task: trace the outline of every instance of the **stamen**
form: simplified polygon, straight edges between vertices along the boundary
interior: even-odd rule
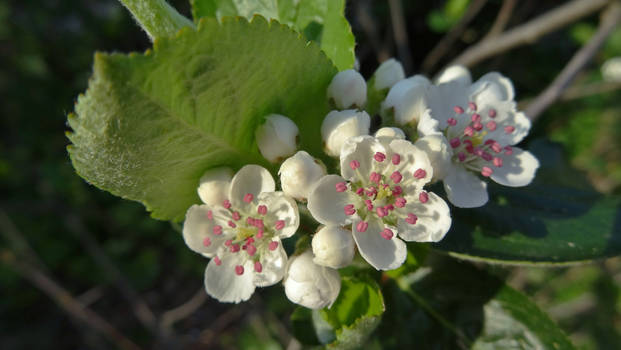
[[[418,179],[422,179],[426,177],[427,174],[425,170],[421,168],[419,168],[414,172],[413,176]]]
[[[361,232],[362,233],[366,231],[368,227],[368,223],[364,221],[360,221],[356,226],[356,228],[357,232]]]
[[[370,181],[375,183],[379,185],[379,183],[381,179],[381,175],[376,172],[372,172],[369,177],[369,179]]]
[[[515,127],[513,126],[505,126],[504,129],[505,133],[508,134],[513,133],[511,132],[515,131]]]
[[[484,166],[483,168],[482,166],[481,174],[486,177],[488,177],[492,175],[493,171],[491,168]]]
[[[461,161],[459,162],[464,162],[466,158],[466,156],[463,152],[459,152],[458,155],[458,159]]]
[[[253,245],[248,245],[246,249],[247,252],[249,256],[254,256],[255,252],[256,254],[257,248]]]
[[[285,224],[285,221],[283,220],[278,220],[277,222],[276,220],[275,226],[276,230],[280,230],[284,228]]]
[[[400,163],[400,155],[395,153],[396,154],[393,154],[391,158],[392,164],[397,165]]]
[[[244,272],[244,267],[240,265],[236,265],[238,266],[235,266],[235,273],[238,275],[242,275]]]
[[[477,109],[477,107],[476,103],[472,102],[468,102],[468,105],[469,109],[473,110],[471,111],[476,111]]]
[[[494,109],[490,109],[488,112],[489,117],[494,118],[496,117],[497,113],[498,112]]]
[[[479,122],[475,122],[473,125],[473,128],[477,131],[481,131],[483,129],[483,125]]]
[[[376,211],[377,216],[381,218],[388,215],[388,211],[382,207],[378,207],[377,206]]]
[[[493,132],[494,131],[496,130],[497,126],[497,124],[493,121],[489,121],[486,125],[486,126],[489,130]]]
[[[237,221],[240,220],[241,217],[239,212],[237,211],[236,211],[232,213],[232,218]]]
[[[389,205],[384,206],[384,209],[389,210],[387,211],[391,211],[394,210],[394,206],[391,204],[387,204]]]
[[[412,225],[416,224],[417,220],[418,219],[416,215],[412,213],[408,213],[408,215],[406,219],[404,220],[408,223]]]
[[[384,153],[380,152],[376,152],[374,156],[374,159],[379,162],[383,162],[384,161],[386,157]]]
[[[267,214],[267,210],[268,210],[266,205],[259,205],[257,209],[258,214],[262,215],[266,215]]]
[[[264,223],[262,219],[255,219],[253,223],[253,227],[254,226],[258,228],[262,228],[261,229],[264,227]]]
[[[360,187],[362,188],[358,188],[356,191],[356,194],[361,196],[361,194],[362,196],[364,192],[364,188]]]
[[[347,204],[349,205],[345,205],[344,209],[344,213],[347,215],[353,215],[356,211],[353,204]]]
[[[374,186],[370,186],[366,192],[365,190],[365,192],[368,197],[372,197],[376,195],[377,193],[377,188],[375,188]]]
[[[456,114],[462,114],[464,113],[464,109],[462,107],[458,106],[454,106],[453,109]]]
[[[450,140],[450,144],[452,148],[457,148],[461,143],[460,138],[456,137]]]
[[[214,259],[215,264],[218,266],[220,266],[222,262],[221,261],[219,257],[217,256],[215,256]]]
[[[403,191],[401,187],[402,186],[394,186],[392,190],[392,194],[395,196],[396,196],[400,195]]]
[[[395,206],[399,208],[403,208],[407,202],[405,198],[403,197],[397,197],[395,200]]]
[[[358,169],[360,166],[360,165],[359,161],[356,160],[352,160],[349,165],[350,165],[351,169],[354,170]]]
[[[211,245],[211,241],[210,237],[205,237],[203,241],[203,246],[208,247]]]
[[[503,159],[498,157],[495,157],[493,160],[493,164],[497,167],[502,167],[503,163]]]
[[[490,153],[486,152],[483,152],[482,157],[485,161],[490,161],[494,158],[493,157]]]
[[[374,207],[371,200],[367,199],[366,201],[365,199],[365,203],[368,211],[373,210]]]
[[[450,126],[455,126],[457,124],[457,120],[456,119],[451,117],[447,120],[447,124]]]
[[[214,235],[221,235],[223,231],[222,228],[223,227],[219,225],[216,225],[213,227],[213,231]]]
[[[347,187],[345,182],[338,182],[340,183],[336,183],[335,187],[337,192],[343,192],[347,190]]]
[[[207,217],[209,220],[213,220],[213,213],[210,209],[207,213]]]
[[[492,150],[496,153],[500,153],[502,150],[502,148],[499,143],[494,141],[491,146]]]
[[[251,237],[247,237],[246,240],[247,244],[251,244],[255,242],[255,240]]]
[[[233,221],[229,220],[228,222],[228,226],[232,228],[236,228],[236,225]]]
[[[239,244],[232,244],[230,247],[230,252],[235,253],[239,252],[240,248]]]
[[[471,121],[475,123],[480,122],[481,118],[480,114],[476,113],[471,116]]]
[[[263,228],[259,228],[257,231],[257,234],[255,235],[257,239],[262,239],[264,234],[264,232]]]
[[[394,171],[390,177],[392,179],[394,183],[398,183],[402,180],[402,176],[400,172],[399,171]]]
[[[505,150],[504,154],[507,155],[512,155],[513,151],[512,147],[511,146],[507,146],[504,148]]]
[[[246,224],[252,226],[254,226],[255,219],[251,217],[248,217],[246,221]]]
[[[394,235],[392,231],[390,229],[386,228],[380,233],[384,239],[388,240],[392,239],[393,235]]]
[[[270,251],[274,251],[278,247],[278,243],[277,241],[273,241],[269,243],[268,248]]]
[[[255,272],[260,273],[262,272],[262,264],[258,261],[257,260],[254,264],[254,268]]]
[[[474,133],[474,131],[473,127],[469,126],[467,126],[464,130],[464,135],[472,137]]]
[[[424,191],[419,194],[419,201],[422,203],[427,203],[429,199],[427,192]]]
[[[224,244],[225,246],[230,247],[232,244],[232,240],[230,239],[228,240],[226,240]]]
[[[223,203],[223,207],[227,209],[229,209],[231,206],[231,204],[229,200],[224,200]]]

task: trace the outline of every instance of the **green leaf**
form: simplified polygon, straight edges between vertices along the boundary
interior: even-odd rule
[[[330,308],[321,310],[322,317],[334,328],[336,336],[336,340],[327,346],[331,349],[355,349],[361,346],[380,323],[382,315],[385,309],[383,297],[377,283],[369,277],[360,277],[346,276],[342,278],[341,290],[337,299]]]
[[[574,347],[560,328],[528,298],[489,274],[468,264],[454,261],[446,261],[398,280],[398,289],[395,285],[387,287],[387,314],[395,318],[389,320],[387,316],[385,322],[393,321],[402,326],[401,331],[392,339],[402,347],[416,344],[416,348],[426,349],[453,348],[496,349],[573,349]],[[380,334],[391,331],[388,327],[380,329]],[[403,299],[403,293],[408,296],[409,301]]]
[[[138,23],[152,40],[163,37],[173,36],[177,31],[183,27],[190,27],[194,28],[194,23],[179,13],[164,0],[119,0],[132,14]]]
[[[308,39],[320,43],[321,48],[340,70],[345,70],[353,67],[355,59],[354,51],[355,39],[348,22],[344,16],[345,0],[260,0],[256,1],[238,0],[192,0],[193,14],[195,20],[205,17],[216,17],[220,19],[226,16],[242,16],[249,19],[258,14],[270,20],[274,19],[293,28],[304,35]]]
[[[329,107],[324,94],[336,70],[315,44],[310,45],[287,27],[258,17],[249,23],[243,18],[228,19],[220,23],[213,18],[200,21],[198,30],[184,29],[174,38],[167,38],[155,41],[154,50],[141,54],[96,54],[93,74],[86,95],[79,96],[74,115],[69,115],[69,124],[74,132],[67,135],[73,144],[67,148],[76,171],[90,183],[121,197],[142,202],[156,219],[181,221],[190,205],[199,202],[196,190],[201,175],[210,167],[229,166],[235,169],[250,163],[270,166],[257,150],[254,133],[266,114],[279,113],[291,117],[304,132],[300,134],[300,147],[317,156],[322,154],[320,124]]]
[[[436,250],[447,252],[459,258],[505,264],[566,264],[613,256],[621,254],[621,198],[616,196],[604,196],[592,190],[579,172],[566,164],[559,148],[544,141],[531,142],[531,150],[538,158],[542,164],[532,184],[522,188],[511,188],[490,184],[490,202],[481,208],[469,209],[452,208],[453,226],[443,241],[433,246]]]

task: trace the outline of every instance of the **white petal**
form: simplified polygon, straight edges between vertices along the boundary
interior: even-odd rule
[[[451,161],[452,153],[450,146],[444,136],[439,134],[421,137],[416,141],[415,146],[426,153],[433,169],[433,180],[440,180],[444,179],[453,166]]]
[[[255,286],[253,283],[254,272],[252,262],[248,261],[243,265],[245,272],[241,275],[236,275],[235,267],[241,264],[239,258],[241,254],[226,254],[221,258],[221,265],[218,266],[213,258],[209,263],[205,273],[205,286],[208,294],[221,302],[231,302],[238,303],[249,299],[255,290]]]
[[[378,139],[382,144],[386,145],[394,139],[405,139],[406,137],[404,132],[400,128],[392,127],[383,127],[376,131],[374,137]]]
[[[501,100],[509,101],[514,99],[514,88],[511,80],[497,72],[491,72],[482,76],[476,83],[482,83],[487,82],[491,83],[496,86],[492,87],[497,93]]]
[[[458,207],[467,208],[471,208],[483,206],[488,201],[487,184],[471,172],[464,169],[460,165],[455,165],[448,175],[444,179],[444,187],[448,197],[449,201]]]
[[[526,186],[532,181],[539,166],[539,160],[529,152],[516,147],[512,147],[513,155],[505,155],[504,152],[499,154],[503,161],[502,167],[493,167],[493,172],[491,176],[492,180],[498,183],[506,186],[517,187]]]
[[[204,203],[213,206],[221,205],[224,200],[228,198],[230,183],[233,173],[231,169],[227,167],[219,167],[206,171],[200,180],[200,184],[197,191],[199,196]]]
[[[449,118],[456,118],[459,124],[455,128],[460,128],[461,121],[469,122],[466,117],[465,119],[463,114],[461,117],[455,115],[454,107],[457,106],[467,109],[469,100],[468,86],[464,85],[460,82],[456,81],[452,81],[444,84],[436,85],[431,87],[428,93],[427,108],[431,109],[431,116],[439,122],[439,128],[443,129],[449,126],[447,122]]]
[[[420,187],[429,182],[433,176],[433,169],[428,156],[426,152],[420,149],[407,140],[393,140],[390,144],[390,149],[395,153],[399,153],[402,162],[398,165],[398,169],[406,179],[413,179],[415,180],[404,181],[403,184],[411,181]],[[426,175],[423,179],[414,179],[412,175],[419,169],[426,171]],[[404,188],[406,193],[408,189]]]
[[[378,220],[372,219],[369,223],[367,230],[364,232],[357,232],[356,225],[359,220],[355,221],[352,226],[354,239],[361,255],[370,265],[379,270],[390,270],[395,269],[402,265],[406,258],[407,254],[407,249],[405,243],[398,238],[396,234],[389,240],[382,237],[380,233],[384,228],[383,224]]]
[[[381,90],[386,89],[391,87],[399,81],[403,80],[405,77],[405,73],[401,63],[393,58],[392,58],[385,61],[379,66],[374,74],[375,81],[374,88],[377,90]]]
[[[329,99],[333,99],[337,108],[342,110],[354,106],[359,107],[363,107],[366,102],[367,92],[366,82],[360,73],[352,69],[349,69],[336,74],[327,89],[327,94]]]
[[[265,123],[258,128],[255,133],[257,144],[261,154],[270,162],[275,163],[294,153],[297,148],[297,138],[299,130],[296,124],[290,119],[284,116],[276,114],[271,114],[266,117]]]
[[[459,65],[454,65],[447,68],[435,78],[435,84],[447,83],[452,81],[456,81],[461,83],[465,85],[471,85],[472,81],[471,75],[469,71],[466,67]]]
[[[376,139],[370,136],[358,136],[360,137],[351,138],[345,141],[341,150],[341,173],[343,177],[349,180],[356,179],[358,173],[364,176],[368,176],[372,172],[374,157],[375,153],[380,152],[386,154],[387,152],[386,148]],[[357,171],[351,168],[350,163],[355,160],[359,162],[360,166]]]
[[[286,159],[282,164],[278,173],[280,177],[281,186],[284,193],[289,196],[300,200],[307,198],[310,190],[316,181],[326,174],[325,168],[313,157],[304,151],[298,151],[295,155]]]
[[[325,152],[329,155],[335,157],[339,157],[343,143],[349,138],[364,135],[368,135],[370,124],[370,118],[366,111],[348,110],[343,111],[331,111],[325,118],[322,124],[321,129],[322,138],[324,142]]]
[[[275,182],[268,170],[260,166],[251,164],[241,168],[233,178],[231,182],[230,195],[230,200],[236,207],[244,205],[243,199],[246,194],[250,193],[256,198],[261,192],[273,192],[275,189]]]
[[[340,276],[337,270],[315,264],[312,260],[312,253],[308,250],[300,255],[291,257],[288,266],[285,278],[283,282],[287,298],[293,302],[311,309],[319,309],[331,306],[336,299],[340,291]]]
[[[406,241],[427,242],[436,242],[441,240],[449,230],[451,225],[451,218],[449,208],[445,201],[434,193],[428,192],[429,201],[424,204],[416,201],[409,201],[406,207],[408,211],[414,213],[418,218],[416,224],[412,225],[406,222],[399,218],[398,225],[399,236]]]
[[[193,205],[188,209],[183,227],[183,237],[186,244],[190,249],[207,257],[212,257],[227,238],[224,234],[220,235],[213,235],[213,228],[217,222],[208,218],[208,212],[212,210],[213,215],[217,217],[217,212],[223,209],[212,209],[207,205]],[[207,247],[204,243],[206,238],[209,238],[210,243]]]
[[[297,205],[293,199],[285,195],[283,192],[278,191],[276,192],[263,192],[258,197],[258,202],[267,206],[268,211],[265,220],[267,226],[275,226],[277,220],[282,220],[285,222],[285,226],[278,233],[278,238],[287,238],[292,236],[297,230],[299,226],[299,214]]]
[[[393,108],[395,122],[399,125],[405,125],[419,120],[426,108],[425,99],[427,92],[430,87],[430,82],[423,76],[417,75],[410,78],[402,80],[395,84],[390,90],[386,98],[381,105],[381,110],[383,114],[387,113],[389,109]]]
[[[350,191],[341,192],[337,192],[335,187],[337,183],[346,181],[341,177],[336,175],[327,175],[322,178],[316,183],[309,196],[308,200],[307,207],[313,217],[319,222],[326,225],[343,225],[351,221],[344,211],[345,205],[350,204]]]
[[[426,109],[423,113],[417,125],[417,130],[420,136],[437,135],[443,135],[439,130],[439,121],[431,116],[431,109]]]
[[[316,264],[337,269],[347,266],[352,262],[355,252],[355,244],[352,237],[351,231],[346,230],[339,226],[325,226],[314,235],[311,243],[314,256],[313,260]]]
[[[255,272],[254,277],[254,284],[259,287],[263,287],[272,285],[283,279],[287,262],[287,256],[285,251],[282,247],[281,241],[280,243],[279,241],[278,248],[272,251],[268,250],[264,251],[260,261],[262,265],[262,272],[260,273]]]

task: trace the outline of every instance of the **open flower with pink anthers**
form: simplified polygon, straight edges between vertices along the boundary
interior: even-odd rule
[[[484,205],[488,199],[486,182],[482,178],[489,177],[499,184],[515,187],[528,185],[532,180],[540,162],[530,153],[514,146],[528,134],[531,124],[529,120],[523,113],[516,110],[513,87],[511,81],[498,73],[488,73],[473,84],[468,71],[464,68],[451,67],[447,72],[451,72],[449,78],[441,76],[438,80],[443,82],[431,87],[426,98],[426,105],[431,118],[423,116],[418,126],[419,133],[430,138],[421,138],[416,145],[426,144],[425,150],[432,153],[435,148],[437,154],[431,154],[437,180],[442,180],[450,201],[458,207],[476,207]],[[441,147],[433,143],[445,143]]]
[[[449,229],[451,222],[448,206],[442,199],[433,193],[425,191],[422,187],[431,180],[433,170],[426,154],[408,141],[396,138],[390,140],[385,138],[381,140],[370,136],[360,136],[347,139],[343,146],[340,157],[341,171],[342,176],[326,175],[317,182],[308,199],[308,208],[314,218],[322,224],[334,226],[351,226],[353,237],[361,256],[374,267],[381,270],[389,270],[397,268],[404,262],[407,252],[404,241],[428,242],[441,240]]]
[[[194,205],[187,211],[183,231],[184,240],[190,249],[211,259],[205,273],[205,286],[208,294],[222,302],[239,302],[249,299],[256,287],[273,285],[283,278],[287,261],[287,256],[281,244],[281,239],[291,237],[296,231],[299,224],[299,214],[295,201],[280,192],[275,192],[275,182],[271,175],[265,168],[255,165],[245,165],[231,180],[228,198],[219,205]]]

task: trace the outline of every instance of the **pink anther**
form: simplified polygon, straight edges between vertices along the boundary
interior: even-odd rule
[[[347,190],[347,186],[345,182],[339,182],[335,184],[336,191],[339,192],[343,192]]]
[[[451,117],[447,120],[447,124],[450,126],[455,126],[457,124],[457,120],[456,119]]]
[[[502,167],[503,163],[503,159],[499,157],[495,157],[493,160],[493,164],[497,167]]]
[[[408,213],[407,218],[404,220],[408,223],[412,225],[416,224],[418,218],[415,214],[411,213]]]
[[[508,134],[509,134],[515,131],[515,127],[513,126],[505,126],[504,129],[505,133]]]
[[[494,131],[496,130],[497,126],[497,124],[493,121],[489,121],[486,125],[487,129],[493,132]]]
[[[284,228],[285,226],[285,221],[283,220],[277,220],[275,224],[275,228],[276,230],[280,230]]]
[[[356,228],[357,232],[366,232],[366,231],[368,227],[368,223],[364,221],[361,221],[357,223]]]
[[[235,273],[238,275],[242,275],[244,272],[244,267],[240,265],[236,265],[235,268]]]
[[[274,251],[278,246],[278,242],[276,241],[271,241],[268,246],[268,248],[270,251]]]
[[[403,208],[407,202],[405,198],[403,197],[398,197],[395,199],[395,203],[394,205],[399,208]]]
[[[355,214],[356,210],[355,211],[354,206],[353,204],[349,204],[344,206],[344,213],[347,215],[351,215]]]
[[[490,167],[484,166],[483,168],[482,166],[481,174],[486,177],[488,177],[492,175],[493,171]]]
[[[221,235],[223,231],[222,226],[218,225],[216,225],[213,227],[213,231],[214,235]]]
[[[453,109],[456,114],[462,114],[464,113],[464,109],[462,107],[458,106],[454,106]]]
[[[378,162],[383,162],[385,160],[386,156],[384,153],[380,152],[376,152],[374,156],[374,159]]]
[[[419,168],[414,172],[413,176],[418,179],[422,179],[426,177],[427,174],[425,170],[421,168]]]
[[[352,170],[355,170],[359,168],[360,166],[360,165],[359,161],[355,160],[352,160],[349,164]]]
[[[427,203],[429,199],[428,193],[424,191],[422,191],[419,195],[419,201],[422,203]]]
[[[497,113],[498,112],[494,109],[490,109],[488,112],[489,117],[494,118],[496,117]]]
[[[216,265],[216,266],[220,266],[222,264],[221,259],[217,256],[214,257],[214,261]]]
[[[255,272],[260,273],[262,272],[262,264],[258,261],[257,260],[254,264],[254,268]]]
[[[476,103],[472,102],[468,102],[468,106],[470,110],[475,111],[477,110],[477,106]]]
[[[224,200],[223,203],[223,207],[227,209],[229,209],[231,206],[231,204],[229,200]]]
[[[398,171],[396,171],[392,173],[390,177],[393,181],[394,183],[398,183],[401,182],[402,178],[403,178],[400,172]]]
[[[384,239],[389,240],[394,236],[393,232],[391,230],[387,228],[383,229],[380,234]]]
[[[395,153],[396,154],[393,154],[391,158],[392,164],[397,165],[400,163],[400,159],[401,159],[400,155]]]
[[[457,148],[461,143],[460,139],[457,137],[454,138],[450,140],[450,144],[452,148]]]
[[[259,205],[257,209],[258,214],[262,215],[266,215],[268,210],[267,206],[265,205]]]
[[[208,247],[211,245],[211,241],[210,237],[205,237],[203,241],[203,246]]]

